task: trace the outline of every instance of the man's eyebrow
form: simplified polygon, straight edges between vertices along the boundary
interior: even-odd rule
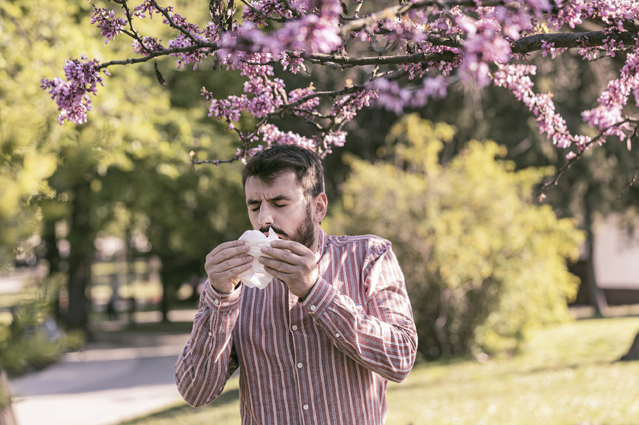
[[[266,201],[271,202],[285,201],[289,201],[292,199],[291,198],[285,195],[279,195],[271,198],[267,198]],[[263,200],[255,199],[248,199],[247,201],[247,205],[260,205],[262,201]]]
[[[290,201],[292,199],[284,195],[279,195],[272,198],[267,198],[267,201],[270,202],[286,201]]]

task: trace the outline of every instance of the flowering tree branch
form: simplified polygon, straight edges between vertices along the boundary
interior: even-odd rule
[[[551,187],[558,184],[560,178],[564,173],[567,170],[585,153],[592,144],[601,142],[605,132],[602,132],[596,137],[584,143],[583,147],[576,153],[569,155],[567,162],[559,169],[551,180],[543,184],[537,193],[541,200],[544,198],[544,192]],[[629,123],[635,124],[635,128],[631,137],[632,138],[637,137],[637,130],[639,130],[639,120],[626,119],[613,125],[606,129],[606,132],[616,127],[621,127]],[[629,189],[636,177],[637,170],[635,170],[635,174],[628,187],[621,192],[620,197],[623,192]]]
[[[42,88],[49,92],[58,105],[61,123],[66,120],[79,124],[85,122],[92,104],[88,94],[97,94],[97,84],[102,85],[109,66],[141,63],[163,56],[175,57],[178,67],[213,59],[245,77],[244,91],[220,100],[204,89],[202,93],[210,104],[209,115],[226,123],[238,136],[238,148],[234,158],[205,160],[191,156],[192,164],[209,163],[219,164],[241,160],[272,144],[293,143],[312,149],[323,155],[346,142],[345,126],[363,107],[382,107],[402,115],[404,108],[419,108],[432,99],[445,97],[451,84],[471,81],[480,88],[491,84],[509,89],[535,116],[539,128],[558,148],[567,149],[567,162],[550,185],[595,142],[602,144],[611,136],[626,140],[637,128],[637,117],[626,116],[625,108],[631,94],[639,107],[639,3],[629,0],[436,0],[410,1],[360,17],[362,0],[353,0],[354,12],[349,16],[349,6],[339,0],[243,0],[242,23],[233,20],[234,0],[217,0],[209,5],[211,20],[205,27],[200,27],[175,11],[172,6],[161,6],[157,0],[140,0],[132,10],[127,1],[118,2],[125,16],[116,17],[116,11],[94,6],[93,22],[108,42],[121,35],[132,39],[134,57],[100,62],[89,58],[70,59],[65,66],[65,77],[42,81]],[[594,138],[572,133],[556,109],[550,93],[536,93],[531,77],[537,70],[526,62],[534,55],[551,58],[573,48],[581,58],[588,61],[608,56],[623,56],[625,63],[617,79],[611,81],[592,108],[582,112],[583,120],[596,131]],[[339,69],[356,68],[356,81],[344,80],[340,90],[318,90],[311,85],[290,89],[276,73],[306,71],[306,65]],[[165,43],[153,36],[141,34],[135,27],[138,20],[151,18],[157,15],[173,37]],[[282,131],[270,121],[275,117],[303,122],[311,132],[306,135]],[[244,129],[235,126],[242,114],[254,117],[256,124]],[[585,21],[600,27],[600,31],[579,31]]]

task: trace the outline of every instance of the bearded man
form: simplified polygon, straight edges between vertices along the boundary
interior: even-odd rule
[[[231,375],[239,368],[240,392],[240,409],[242,424],[314,424],[375,425],[384,423],[387,415],[386,392],[388,380],[402,382],[414,365],[417,348],[417,335],[402,273],[388,241],[375,236],[329,236],[319,227],[327,211],[322,165],[316,154],[297,146],[283,145],[261,151],[248,161],[242,176],[249,217],[253,228],[266,234],[271,227],[280,238],[261,250],[266,255],[258,259],[274,278],[265,289],[248,288],[237,276],[251,268],[253,257],[247,254],[250,247],[242,240],[226,242],[218,246],[207,256],[205,266],[208,278],[202,294],[191,337],[176,363],[176,382],[181,395],[191,406],[203,406],[219,396]]]

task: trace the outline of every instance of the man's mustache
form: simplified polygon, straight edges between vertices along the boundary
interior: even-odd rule
[[[284,231],[274,226],[269,226],[267,227],[260,227],[259,231],[265,234],[269,234],[269,228],[272,228],[274,232],[280,236],[280,238],[284,237],[290,239],[290,236]]]

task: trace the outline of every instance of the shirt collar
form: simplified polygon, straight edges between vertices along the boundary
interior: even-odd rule
[[[317,260],[321,259],[325,253],[327,236],[326,232],[320,227],[319,230],[318,246],[318,250],[315,254]]]

